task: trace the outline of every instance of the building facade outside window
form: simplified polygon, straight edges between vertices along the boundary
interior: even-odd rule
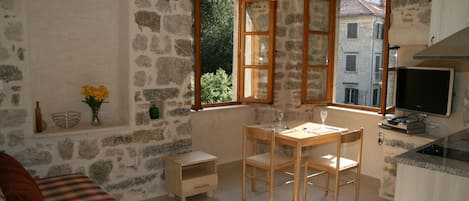
[[[340,10],[339,17],[337,22],[338,26],[336,47],[337,60],[335,68],[340,69],[345,65],[345,70],[335,70],[335,78],[336,82],[349,83],[357,83],[353,90],[343,85],[335,85],[335,98],[334,103],[343,104],[351,104],[370,107],[380,107],[380,90],[374,90],[381,87],[382,82],[383,56],[383,46],[385,5],[365,0],[340,0]]]

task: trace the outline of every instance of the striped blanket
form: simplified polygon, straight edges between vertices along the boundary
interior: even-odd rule
[[[69,174],[71,175],[66,175],[54,177],[50,177],[37,180],[36,184],[37,183],[40,190],[45,201],[115,201],[115,199],[105,192],[104,192],[102,188],[86,176],[79,174]]]

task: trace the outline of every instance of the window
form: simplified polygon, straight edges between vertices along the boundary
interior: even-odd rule
[[[355,88],[345,88],[345,96],[344,103],[349,104],[358,104],[358,102],[359,90]]]
[[[302,103],[307,103],[320,104],[329,103],[332,97],[334,56],[335,21],[336,1],[332,0],[322,0],[318,1],[314,0],[305,0],[304,13],[304,25],[303,45],[302,92]]]
[[[273,68],[273,37],[273,25],[275,21],[275,3],[268,0],[251,1],[241,0],[225,0],[221,1],[209,0],[194,0],[194,77],[192,81],[193,99],[193,109],[198,110],[203,108],[235,104],[242,102],[271,102],[272,98]],[[241,50],[238,55],[238,48]]]
[[[356,61],[357,55],[346,55],[346,63],[345,70],[351,72],[349,71],[355,72],[356,70]]]
[[[322,0],[305,0],[305,14],[304,19],[305,23],[304,38],[303,83],[302,98],[304,103],[325,103],[338,106],[380,112],[384,114],[386,110],[388,75],[388,48],[387,33],[389,21],[390,1],[380,1],[385,3],[374,3],[370,1]],[[312,34],[327,33],[329,35],[313,46],[318,48],[310,52],[311,40],[308,36]],[[307,62],[314,58],[320,58],[322,52],[326,52],[327,63],[322,66],[314,66]],[[311,30],[311,25],[316,25],[324,24],[324,21],[330,24],[325,32],[318,30]],[[328,86],[322,88],[321,94],[326,94],[326,96],[309,96],[310,91],[317,91],[318,86]],[[315,76],[310,76],[307,70],[316,67]],[[360,7],[374,10],[357,11],[355,7]],[[324,15],[329,15],[329,20],[322,20]],[[316,44],[328,43],[327,48]],[[358,35],[358,21],[360,25],[360,39]],[[345,83],[356,83],[356,85],[345,85]],[[359,50],[360,54],[350,54]],[[318,73],[319,69],[324,69],[323,73]],[[339,82],[344,84],[333,84]],[[342,68],[346,70],[337,70]]]
[[[273,82],[274,60],[275,21],[275,11],[276,1],[266,0],[241,0],[240,17],[240,46],[239,69],[239,100],[243,102],[271,103],[273,100]]]
[[[347,26],[347,38],[352,39],[356,39],[358,35],[358,23],[348,23]]]
[[[384,39],[384,27],[382,23],[376,23],[375,26],[375,38],[378,39]]]

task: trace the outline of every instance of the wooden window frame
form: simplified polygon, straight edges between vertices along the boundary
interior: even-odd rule
[[[202,74],[201,65],[201,34],[201,0],[194,0],[194,25],[193,23],[194,29],[194,63],[193,67],[194,73],[194,103],[191,109],[196,111],[201,110],[204,108],[217,107],[233,105],[237,105],[241,103],[238,100],[226,102],[206,104],[202,104],[201,95],[201,78]],[[235,50],[233,53],[236,54]]]
[[[239,102],[244,103],[264,103],[269,104],[273,103],[273,92],[274,74],[275,56],[274,52],[275,48],[275,34],[276,12],[276,0],[239,0],[239,22],[238,29],[239,27],[238,54],[238,98]],[[247,3],[259,2],[262,1],[269,1],[269,27],[268,31],[262,32],[258,31],[252,32],[246,32],[246,19],[246,15],[245,15]],[[245,65],[244,60],[245,62],[244,54],[245,56],[245,37],[250,35],[251,36],[268,36],[269,40],[268,57],[269,57],[268,61],[266,65]],[[267,89],[267,97],[264,99],[253,98],[249,97],[245,97],[245,93],[244,89],[245,85],[244,81],[245,79],[245,69],[262,70],[268,70]],[[254,81],[258,78],[250,80]],[[257,44],[253,44],[254,46]]]
[[[303,64],[302,71],[302,89],[301,100],[302,104],[332,104],[333,88],[333,82],[334,66],[335,62],[334,58],[335,52],[335,35],[336,7],[336,0],[329,0],[329,23],[327,32],[317,31],[313,31],[309,30],[309,10],[310,2],[309,0],[305,0],[304,7],[304,19],[303,42],[303,56],[302,60]],[[309,66],[308,60],[309,34],[328,35],[328,61],[327,65],[323,65]],[[307,86],[308,70],[310,69],[326,69],[327,74],[326,87],[326,95],[325,99],[311,100],[307,100]]]

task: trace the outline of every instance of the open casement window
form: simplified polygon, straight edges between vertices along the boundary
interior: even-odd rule
[[[375,3],[371,1],[321,0],[304,0],[304,24],[302,88],[302,103],[311,104],[325,104],[349,108],[378,112],[384,115],[392,106],[392,90],[392,86],[388,87],[393,81],[388,82],[388,78],[393,76],[392,71],[388,73],[388,40],[390,1],[384,1],[386,4]],[[349,3],[368,9],[367,14],[357,16],[357,9],[353,6],[349,6]],[[354,89],[348,89],[341,83],[357,83]],[[347,53],[356,52],[355,57]],[[360,26],[365,28],[359,30]],[[381,25],[376,25],[377,21]]]
[[[274,60],[275,18],[275,11],[276,1],[270,0],[240,0],[240,22],[239,26],[240,30],[239,49],[239,102],[273,103],[273,82]]]
[[[332,103],[333,72],[334,60],[334,49],[335,27],[336,0],[305,0],[304,19],[305,24],[304,28],[303,47],[302,98],[302,103],[313,103],[317,104]]]

